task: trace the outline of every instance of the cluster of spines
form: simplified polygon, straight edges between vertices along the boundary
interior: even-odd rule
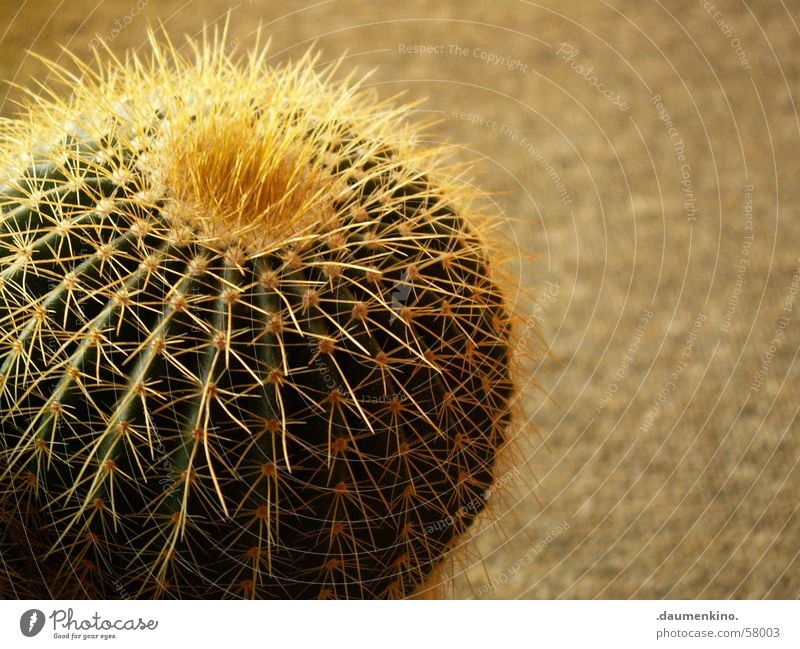
[[[133,596],[200,597],[403,597],[421,585],[481,508],[510,417],[509,326],[502,296],[489,271],[484,245],[461,215],[463,192],[440,182],[419,163],[429,157],[385,139],[363,139],[358,121],[339,123],[340,113],[321,116],[337,126],[314,131],[321,117],[307,114],[292,133],[328,142],[311,160],[329,191],[311,185],[319,220],[310,224],[290,213],[281,235],[254,247],[249,226],[224,238],[204,220],[188,221],[186,206],[159,181],[172,176],[150,158],[159,150],[159,121],[176,120],[167,108],[132,128],[116,111],[106,134],[67,137],[45,154],[31,150],[31,164],[3,189],[0,234],[0,382],[3,543],[12,547],[3,557],[38,560],[39,576],[14,577],[40,596],[82,593],[92,597],[117,597],[120,583]]]

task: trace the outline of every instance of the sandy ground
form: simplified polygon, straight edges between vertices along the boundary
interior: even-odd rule
[[[24,50],[58,58],[63,44],[85,60],[101,36],[117,51],[146,47],[146,25],[160,20],[174,38],[197,33],[203,21],[218,22],[231,5],[231,41],[245,51],[260,20],[271,37],[275,62],[295,58],[314,42],[329,60],[348,53],[344,67],[377,68],[369,81],[386,97],[404,90],[408,99],[428,98],[420,110],[441,120],[431,137],[465,144],[464,156],[481,160],[480,186],[495,194],[496,209],[506,217],[512,264],[540,305],[535,309],[554,354],[533,369],[549,398],[529,390],[495,513],[460,556],[448,595],[460,598],[795,598],[800,595],[798,382],[800,253],[798,162],[800,127],[796,103],[800,77],[800,10],[785,1],[588,2],[332,0],[328,2],[211,1],[18,2],[0,1],[0,77],[31,87],[44,68]],[[2,88],[0,111],[9,116],[21,91]],[[532,312],[518,301],[523,324]]]

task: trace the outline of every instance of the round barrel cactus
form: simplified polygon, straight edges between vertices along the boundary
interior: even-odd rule
[[[190,56],[154,41],[149,60],[107,58],[71,71],[51,63],[52,73],[69,85],[70,97],[38,96],[19,119],[2,121],[0,136],[0,528],[2,594],[7,597],[336,598],[408,597],[420,588],[484,506],[499,451],[507,434],[514,389],[510,374],[509,318],[502,290],[493,280],[480,212],[439,149],[424,148],[407,120],[409,108],[382,103],[352,78],[336,81],[336,66],[321,69],[312,55],[290,65],[272,67],[262,49],[235,63],[219,38],[193,44]]]

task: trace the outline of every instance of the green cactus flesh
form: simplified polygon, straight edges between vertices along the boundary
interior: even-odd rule
[[[125,133],[123,115],[104,137],[74,131],[44,147],[37,144],[0,191],[0,476],[0,542],[7,597],[348,598],[408,596],[421,586],[482,508],[510,419],[509,326],[502,294],[492,279],[484,245],[442,185],[394,145],[360,138],[357,124],[346,124],[310,161],[345,190],[324,198],[330,217],[265,241],[234,231],[229,238],[210,237],[202,225],[170,217],[169,186],[155,196],[147,166],[147,146]],[[149,130],[154,139],[170,115],[155,111]]]

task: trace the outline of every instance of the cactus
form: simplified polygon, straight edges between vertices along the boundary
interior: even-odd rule
[[[2,122],[0,165],[0,545],[6,577],[1,592],[10,597],[312,598],[397,598],[415,594],[482,509],[511,419],[510,320],[503,293],[492,277],[487,234],[492,226],[442,148],[424,148],[408,119],[411,107],[378,102],[359,80],[336,81],[337,64],[321,68],[310,53],[294,64],[272,67],[260,45],[244,62],[234,62],[219,37],[201,39],[188,55],[152,36],[152,58],[119,60],[108,53],[90,65],[73,58],[77,73],[50,62],[52,74],[71,89],[71,96],[35,95],[22,118]]]

